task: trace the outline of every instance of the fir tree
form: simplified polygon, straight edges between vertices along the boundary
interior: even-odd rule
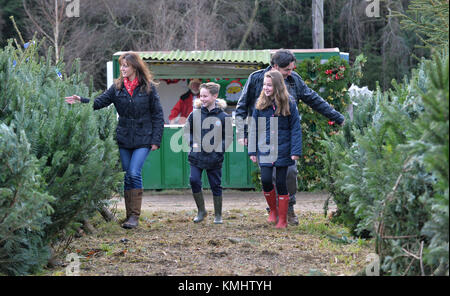
[[[448,53],[441,55],[436,54],[433,60],[426,63],[427,75],[430,79],[425,89],[422,85],[415,85],[420,92],[420,97],[423,103],[424,110],[415,126],[419,133],[417,137],[409,142],[405,150],[414,156],[422,159],[428,172],[432,174],[436,182],[433,188],[433,195],[425,202],[431,209],[431,216],[422,229],[422,234],[429,238],[429,244],[424,246],[424,263],[433,266],[433,275],[449,275],[449,112],[449,60]]]
[[[44,225],[42,238],[44,245],[54,246],[65,236],[73,234],[83,221],[90,217],[101,207],[107,205],[112,195],[120,190],[123,175],[119,166],[117,146],[113,138],[113,132],[116,126],[116,115],[113,108],[94,112],[91,105],[76,106],[76,108],[65,103],[64,97],[76,93],[86,97],[95,95],[83,82],[85,75],[79,72],[79,66],[75,65],[72,73],[66,74],[62,63],[52,64],[51,48],[46,57],[38,56],[39,43],[33,39],[24,48],[12,46],[12,40],[0,53],[0,107],[0,120],[7,125],[14,126],[13,131],[17,134],[25,133],[30,145],[30,150],[36,159],[35,170],[41,172],[43,193],[56,197],[49,203],[54,210],[49,217],[52,221]],[[30,260],[38,265],[43,262],[37,260]]]
[[[400,84],[393,82],[393,89],[383,93],[378,89],[374,95],[356,101],[353,120],[346,123],[343,133],[329,138],[327,157],[327,168],[330,175],[330,191],[338,206],[338,214],[336,218],[351,227],[356,234],[367,232],[375,238],[376,250],[382,260],[382,270],[384,274],[397,275],[409,275],[448,274],[448,54],[444,63],[439,60],[422,62],[417,70],[413,71],[411,79],[406,79]]]
[[[50,251],[46,243],[44,229],[50,222],[50,215],[53,211],[50,204],[55,198],[45,193],[45,187],[42,178],[38,173],[38,167],[37,160],[31,152],[30,146],[23,131],[16,134],[13,127],[9,127],[4,124],[0,124],[0,243],[0,274],[21,275],[39,270],[41,266],[45,265],[50,255]]]
[[[403,14],[395,11],[392,16],[397,16],[401,18],[401,24],[405,30],[415,32],[422,42],[429,48],[448,48],[449,24],[449,4],[448,0],[412,0],[408,7],[408,15]]]

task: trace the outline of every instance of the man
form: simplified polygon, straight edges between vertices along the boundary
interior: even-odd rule
[[[178,124],[185,124],[187,118],[193,109],[193,101],[198,97],[200,89],[201,79],[191,79],[188,85],[189,90],[187,92],[180,96],[180,98],[174,107],[173,107],[169,116],[169,123],[173,125],[176,121],[176,117],[177,118],[179,114],[180,116],[178,120]]]
[[[330,120],[342,125],[345,117],[333,108],[322,98],[314,91],[309,88],[295,71],[293,71],[296,65],[296,59],[293,53],[288,50],[279,49],[272,57],[270,66],[264,69],[253,72],[249,77],[236,106],[236,126],[238,142],[242,145],[248,146],[247,127],[244,122],[247,117],[251,117],[257,100],[262,90],[263,84],[264,74],[272,69],[276,69],[282,74],[289,92],[298,104],[300,99],[312,108],[312,109],[326,117]],[[294,209],[294,205],[296,201],[295,195],[297,190],[297,163],[288,168],[287,177],[287,184],[289,195],[288,222],[291,225],[298,225],[298,218],[295,214]]]

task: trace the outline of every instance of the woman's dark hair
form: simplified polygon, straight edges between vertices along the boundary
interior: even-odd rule
[[[285,49],[281,49],[277,51],[276,51],[274,55],[272,56],[271,61],[271,66],[277,65],[281,68],[287,67],[291,62],[295,62],[296,58],[294,54],[290,51]]]
[[[136,71],[136,77],[139,81],[139,85],[143,86],[146,93],[150,93],[152,84],[157,86],[157,83],[153,80],[153,76],[149,69],[144,62],[137,53],[133,52],[126,52],[121,55],[118,60],[120,66],[125,60],[129,66],[133,67]],[[119,78],[115,81],[115,85],[117,89],[121,89],[123,86],[123,77],[121,72]]]

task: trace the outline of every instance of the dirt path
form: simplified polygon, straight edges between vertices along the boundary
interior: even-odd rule
[[[364,268],[367,255],[371,250],[369,243],[354,241],[343,243],[331,240],[340,237],[347,232],[341,225],[334,224],[322,215],[323,205],[328,195],[324,193],[298,193],[295,210],[299,218],[299,226],[289,226],[285,229],[277,229],[267,222],[266,202],[261,192],[248,192],[233,190],[225,190],[223,196],[223,224],[213,224],[214,213],[211,192],[205,192],[208,216],[201,224],[191,222],[197,210],[190,191],[159,192],[145,191],[139,227],[133,230],[122,229],[119,223],[106,223],[99,214],[92,222],[95,228],[95,233],[77,238],[59,258],[63,263],[68,253],[76,253],[81,260],[80,275],[157,275],[161,276],[172,275],[176,276],[197,275],[239,275],[243,276],[264,275],[350,275],[355,274]],[[124,218],[124,199],[118,199],[117,207],[119,217]],[[66,265],[47,271],[53,275],[64,275]]]
[[[195,209],[195,204],[190,190],[179,191],[159,193],[154,191],[145,191],[143,199],[142,210],[147,211],[176,211],[191,210]],[[238,209],[264,209],[267,204],[261,192],[253,192],[233,190],[224,190],[223,195],[223,210]],[[306,212],[319,213],[323,212],[323,206],[325,201],[328,197],[328,193],[317,193],[301,192],[296,194],[296,199],[295,212]],[[204,191],[206,209],[213,209],[212,195],[210,191]],[[124,204],[123,199],[119,199],[117,205],[118,209],[124,209]],[[329,210],[335,210],[335,205],[330,202]]]

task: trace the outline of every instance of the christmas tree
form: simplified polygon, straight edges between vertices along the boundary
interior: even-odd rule
[[[375,241],[375,251],[380,257],[382,274],[399,275],[411,275],[448,274],[448,89],[448,54],[444,53],[445,58],[436,58],[432,61],[423,61],[418,68],[412,72],[410,79],[405,78],[401,84],[393,82],[394,88],[384,93],[379,89],[371,95],[353,97],[354,103],[353,120],[348,120],[342,133],[330,137],[322,143],[328,147],[326,155],[326,168],[329,175],[329,190],[339,208],[334,219],[349,226],[356,235],[373,237]]]
[[[75,93],[87,97],[96,96],[84,82],[86,75],[80,73],[77,63],[69,74],[64,72],[64,64],[60,62],[54,64],[50,49],[46,57],[38,56],[39,43],[35,40],[27,43],[27,47],[13,46],[12,40],[0,53],[0,77],[2,81],[0,88],[0,121],[17,135],[24,133],[29,144],[31,153],[36,160],[33,164],[35,170],[41,177],[43,183],[38,186],[43,189],[43,196],[51,196],[50,206],[53,210],[49,217],[51,223],[44,223],[41,230],[44,246],[55,246],[63,238],[74,233],[82,221],[88,219],[101,207],[107,205],[113,193],[120,190],[122,175],[118,159],[118,150],[113,137],[116,121],[116,114],[113,108],[98,111],[96,115],[90,105],[71,106],[64,102],[64,97]],[[12,256],[22,253],[19,246],[17,250],[8,250]],[[42,263],[37,258],[28,260],[38,266]],[[8,184],[1,180],[0,189],[8,188]],[[22,229],[24,235],[29,233]],[[7,138],[1,138],[2,143]],[[25,236],[22,241],[28,241]],[[26,145],[24,139],[21,144]],[[18,273],[23,272],[17,268]],[[2,166],[1,170],[7,169]]]
[[[47,263],[50,255],[50,251],[46,242],[44,228],[51,223],[50,216],[53,211],[49,203],[54,202],[53,197],[45,193],[45,184],[39,173],[37,160],[31,152],[31,148],[23,131],[16,134],[13,128],[0,123],[0,243],[0,273],[18,275],[33,272],[39,267]]]

